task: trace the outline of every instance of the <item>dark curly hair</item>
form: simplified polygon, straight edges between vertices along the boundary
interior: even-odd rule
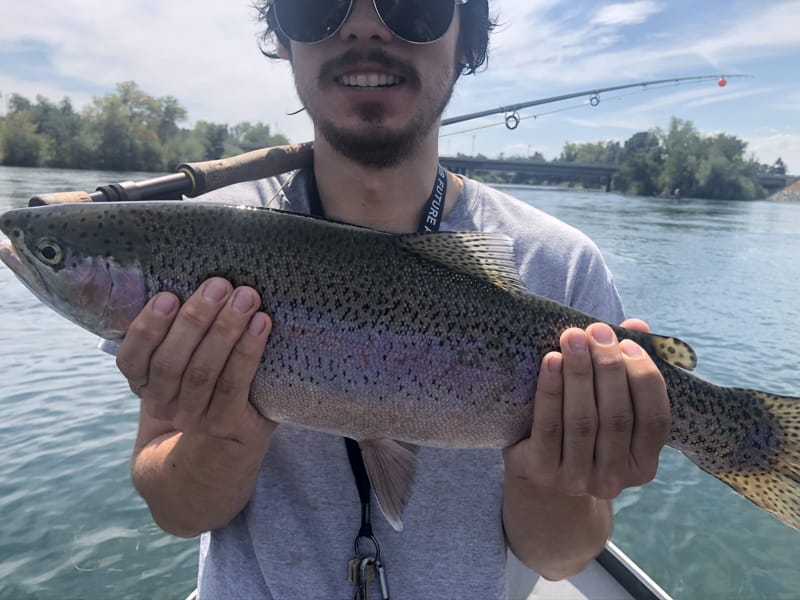
[[[488,61],[488,55],[489,35],[496,25],[495,21],[490,18],[488,8],[488,0],[469,0],[466,4],[460,5],[459,13],[460,17],[460,41],[467,61],[462,67],[461,74],[473,74]],[[258,12],[259,20],[265,23],[266,29],[260,36],[261,50],[264,55],[273,58],[278,58],[276,51],[268,48],[275,38],[285,47],[289,48],[289,40],[278,30],[271,0],[256,0],[253,5]]]

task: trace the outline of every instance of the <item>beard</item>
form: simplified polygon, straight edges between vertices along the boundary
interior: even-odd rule
[[[390,128],[386,126],[387,108],[380,102],[363,102],[356,107],[357,115],[363,125],[357,128],[341,126],[334,117],[324,115],[324,98],[313,90],[305,91],[297,86],[298,94],[321,136],[337,151],[350,160],[367,167],[383,169],[398,165],[411,155],[437,124],[452,95],[456,78],[453,73],[445,73],[441,79],[444,84],[431,89],[417,106],[417,110],[406,125],[400,128]],[[421,79],[414,68],[390,57],[381,51],[374,51],[362,58],[361,54],[352,50],[324,64],[320,70],[319,85],[322,90],[336,84],[331,73],[344,66],[356,65],[364,61],[377,63],[400,72],[406,85],[417,91],[422,91]]]
[[[322,118],[316,119],[311,115],[320,133],[331,146],[347,158],[364,166],[381,169],[396,166],[411,155],[438,122],[450,98],[452,91],[452,85],[450,91],[433,112],[417,116],[402,129],[390,129],[383,126],[385,107],[378,103],[365,103],[359,106],[358,113],[362,120],[372,126],[356,131],[338,126],[334,121]]]

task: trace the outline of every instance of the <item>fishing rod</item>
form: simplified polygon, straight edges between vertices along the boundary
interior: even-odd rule
[[[707,75],[643,81],[635,83],[585,90],[562,95],[543,98],[533,100],[453,117],[442,120],[441,125],[446,126],[497,114],[505,114],[505,123],[507,128],[512,130],[517,128],[521,119],[517,111],[521,109],[582,97],[589,96],[589,103],[593,106],[597,106],[600,101],[599,94],[609,92],[633,88],[673,84],[679,85],[686,82],[693,82],[716,79],[720,87],[726,87],[728,79],[751,77],[753,76],[745,74],[732,74],[728,75]]]
[[[109,202],[155,200],[181,200],[184,196],[193,197],[234,184],[278,175],[310,165],[313,159],[313,143],[307,142],[302,144],[278,146],[256,150],[224,159],[181,164],[175,173],[136,182],[129,181],[100,186],[94,192],[74,191],[40,194],[29,199],[29,206],[83,202]],[[725,87],[729,78],[752,77],[744,74],[709,75],[645,81],[629,84],[593,89],[519,103],[446,119],[440,123],[444,126],[505,112],[505,124],[510,129],[516,129],[521,119],[517,110],[590,95],[590,105],[595,106],[600,103],[599,94],[624,89],[716,79],[720,87]]]
[[[222,159],[181,164],[175,173],[135,182],[129,181],[100,186],[94,192],[74,191],[40,194],[31,198],[27,205],[36,206],[82,202],[108,202],[157,200],[181,200],[183,196],[193,197],[234,184],[278,175],[312,164],[313,147],[311,142],[299,144],[269,147]]]

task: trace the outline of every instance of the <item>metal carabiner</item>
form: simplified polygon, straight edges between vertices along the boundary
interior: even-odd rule
[[[380,586],[381,590],[381,596],[382,600],[390,600],[388,584],[384,566],[378,559],[376,562],[376,568]]]
[[[380,561],[380,546],[375,536],[373,535],[360,535],[355,538],[354,545],[354,549],[356,556],[361,557],[367,556],[372,558],[376,561]],[[362,553],[360,547],[360,540],[368,540],[373,546],[374,554],[370,555],[369,553]]]

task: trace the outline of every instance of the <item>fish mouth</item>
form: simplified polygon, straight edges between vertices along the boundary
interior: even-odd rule
[[[11,240],[0,240],[0,260],[15,273],[20,269],[22,265],[10,241]]]
[[[21,259],[14,246],[10,240],[0,240],[0,259],[28,289],[38,296],[48,289],[43,279],[39,273],[26,262]]]

